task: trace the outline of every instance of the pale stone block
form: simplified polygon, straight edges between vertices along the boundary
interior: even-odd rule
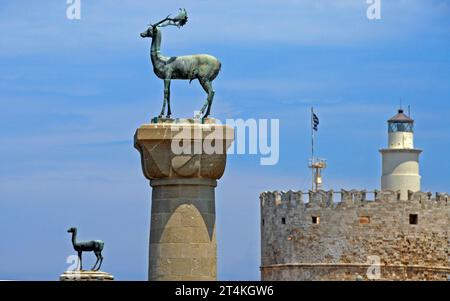
[[[164,229],[160,242],[163,243],[188,243],[192,241],[193,241],[193,233],[192,228],[184,227],[170,227]]]
[[[192,264],[191,263],[192,259],[190,258],[175,258],[171,260],[170,266],[171,274],[175,275],[176,276],[180,276],[191,275],[192,268]]]
[[[158,256],[162,258],[178,258],[183,257],[182,254],[184,247],[185,249],[185,244],[177,243],[160,243],[159,246],[159,251]]]
[[[192,230],[192,242],[195,243],[211,243],[212,238],[210,238],[210,237],[207,230],[204,228],[191,228]]]
[[[176,211],[171,214],[168,215],[168,217],[167,221],[165,225],[163,223],[163,227],[181,227],[183,226],[181,220],[181,214],[178,212]],[[167,216],[166,217],[167,219]]]
[[[181,220],[181,226],[186,227],[205,227],[205,223],[202,216],[196,209],[195,209],[188,211],[180,212]]]

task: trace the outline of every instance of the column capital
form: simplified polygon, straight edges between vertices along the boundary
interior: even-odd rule
[[[234,139],[234,129],[228,126],[214,123],[202,124],[195,122],[188,122],[184,119],[181,123],[173,122],[161,122],[143,125],[137,129],[134,138],[134,144],[136,149],[140,152],[142,169],[145,177],[150,180],[161,179],[192,178],[204,178],[216,180],[220,178],[224,173],[226,162],[226,151]]]

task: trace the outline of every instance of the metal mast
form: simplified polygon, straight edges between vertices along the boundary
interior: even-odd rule
[[[309,161],[308,167],[311,169],[312,175],[312,188],[311,186],[312,191],[317,191],[322,189],[322,182],[323,184],[322,175],[322,170],[327,167],[327,163],[325,159],[317,158],[315,157],[314,153],[315,135],[315,131],[317,131],[317,125],[319,124],[318,117],[314,113],[313,107],[311,110],[311,158]]]

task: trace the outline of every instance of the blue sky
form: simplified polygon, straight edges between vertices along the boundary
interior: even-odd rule
[[[260,255],[259,234],[259,193],[266,190],[308,189],[310,180],[306,166],[310,148],[309,109],[313,104],[320,118],[317,148],[320,155],[328,159],[329,167],[324,174],[326,187],[338,190],[342,188],[378,189],[381,165],[378,150],[386,145],[386,120],[396,113],[401,97],[404,104],[410,104],[416,123],[416,146],[425,150],[421,158],[422,187],[427,191],[450,191],[448,150],[450,141],[450,2],[443,0],[382,0],[382,20],[372,21],[366,18],[366,0],[154,1],[82,0],[81,20],[73,21],[66,19],[66,0],[36,1],[0,1],[0,279],[54,280],[67,268],[66,257],[73,253],[66,228],[77,225],[82,239],[100,238],[106,241],[104,269],[120,280],[143,280],[147,279],[148,243],[150,212],[150,187],[141,172],[139,157],[132,140],[135,129],[160,112],[163,83],[154,76],[149,59],[149,40],[138,37],[149,22],[154,22],[184,6],[189,12],[189,22],[183,29],[164,28],[162,52],[168,55],[210,53],[222,60],[222,70],[215,82],[216,96],[212,111],[215,118],[280,118],[280,162],[273,166],[260,166],[258,155],[233,155],[228,158],[227,169],[216,191],[219,280],[258,280]],[[172,106],[175,117],[189,117],[203,105],[204,95],[198,84],[177,81],[172,83]],[[93,256],[86,256],[87,264],[93,263]]]

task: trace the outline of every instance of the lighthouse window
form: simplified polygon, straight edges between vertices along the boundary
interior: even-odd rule
[[[286,219],[284,216],[281,220],[282,224],[286,224]]]
[[[417,225],[418,223],[418,215],[416,214],[410,214],[409,217],[409,223],[412,225]]]
[[[318,216],[312,216],[312,223],[315,224],[319,224],[320,222],[320,217]]]
[[[413,125],[412,123],[398,122],[390,122],[389,125],[388,131],[391,132],[413,132]]]

